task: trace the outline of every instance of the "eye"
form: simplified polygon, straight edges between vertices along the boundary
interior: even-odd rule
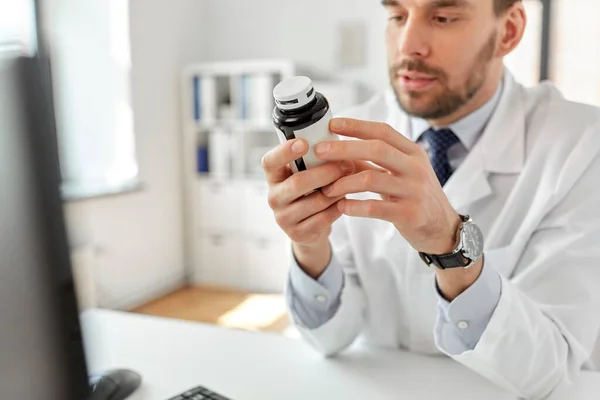
[[[441,24],[448,24],[452,22],[456,21],[456,18],[445,17],[441,16],[435,16],[434,19],[437,22]]]
[[[397,15],[395,16],[391,16],[389,19],[390,22],[394,22],[400,24],[398,23],[403,23],[406,19],[407,18],[403,15]]]

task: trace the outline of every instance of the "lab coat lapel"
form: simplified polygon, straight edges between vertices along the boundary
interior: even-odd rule
[[[490,175],[494,173],[512,174],[520,172],[524,163],[525,114],[523,97],[523,88],[517,83],[509,72],[505,69],[503,94],[481,137],[469,153],[465,160],[454,173],[443,188],[452,206],[460,213],[468,213],[468,206],[493,194],[493,189],[489,182]]]

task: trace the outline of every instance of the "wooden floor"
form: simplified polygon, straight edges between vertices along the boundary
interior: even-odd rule
[[[260,331],[278,332],[291,336],[297,336],[288,319],[283,295],[267,294],[253,294],[217,288],[205,287],[187,287],[130,311],[135,313],[209,323],[232,328]]]

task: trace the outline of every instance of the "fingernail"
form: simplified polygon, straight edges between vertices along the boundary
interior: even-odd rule
[[[340,118],[335,118],[331,120],[330,125],[330,129],[335,130],[343,129],[345,126],[345,120]]]
[[[331,184],[323,187],[322,188],[321,190],[324,194],[328,194],[332,190],[332,186]]]
[[[329,143],[323,142],[325,143],[321,143],[316,146],[315,147],[315,153],[318,154],[324,154],[328,152],[331,146]]]
[[[292,146],[292,151],[299,154],[304,152],[306,148],[306,147],[305,143],[301,140],[297,140]]]
[[[350,161],[343,161],[341,164],[341,168],[344,173],[348,173],[354,170],[354,163]]]

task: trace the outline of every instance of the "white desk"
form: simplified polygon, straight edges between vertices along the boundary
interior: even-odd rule
[[[143,375],[144,385],[135,398],[146,400],[164,400],[196,385],[202,385],[236,400],[355,399],[376,399],[515,400],[511,396],[501,391],[476,374],[449,359],[437,357],[427,357],[404,352],[354,348],[334,359],[324,359],[299,340],[285,338],[280,335],[229,330],[208,325],[101,310],[90,310],[82,316],[83,329],[90,369],[94,371],[117,367],[131,368]],[[597,400],[600,396],[600,374],[584,372],[581,381],[569,391],[554,395],[552,400]]]

